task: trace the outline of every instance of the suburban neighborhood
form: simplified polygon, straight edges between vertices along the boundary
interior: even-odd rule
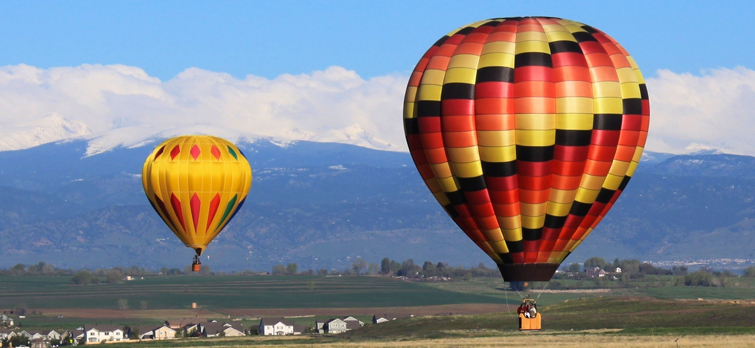
[[[259,324],[246,327],[239,321],[220,322],[215,320],[192,318],[166,320],[162,324],[143,326],[127,326],[95,324],[73,329],[53,330],[32,330],[16,326],[18,319],[4,313],[0,318],[0,342],[3,347],[23,347],[42,348],[71,345],[107,343],[133,341],[166,340],[195,337],[213,338],[218,337],[238,337],[252,335],[291,335],[314,334],[338,334],[364,327],[364,322],[352,316],[336,317],[323,320],[316,320],[311,324],[297,323],[291,318],[276,317],[259,319]],[[374,314],[371,324],[377,324],[413,316],[407,315]]]

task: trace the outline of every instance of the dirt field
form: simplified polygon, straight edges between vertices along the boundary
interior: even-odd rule
[[[91,319],[104,318],[108,319],[113,318],[146,318],[150,319],[154,318],[161,319],[190,318],[215,318],[223,315],[214,311],[200,309],[150,310],[126,310],[104,309],[69,308],[57,309],[53,308],[44,310],[44,314],[48,316],[62,316],[66,318],[87,318]]]

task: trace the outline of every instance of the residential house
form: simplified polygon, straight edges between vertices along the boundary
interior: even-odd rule
[[[235,337],[246,336],[246,332],[245,329],[241,323],[224,323],[223,325],[227,327],[224,331],[226,337]]]
[[[78,344],[81,340],[85,338],[86,334],[86,332],[82,329],[84,328],[76,328],[78,329],[68,331],[64,338],[70,342],[73,341],[74,344]]]
[[[590,277],[601,277],[605,276],[605,271],[601,269],[602,268],[595,266],[597,267],[592,267],[585,269],[585,273]],[[601,274],[602,272],[602,276]]]
[[[46,338],[46,334],[40,332],[34,331],[29,333],[29,338],[30,340]]]
[[[205,322],[205,323],[199,323],[201,335],[205,337],[213,337],[226,336],[224,331],[227,327],[221,323],[215,322]]]
[[[14,321],[13,318],[4,314],[0,315],[0,326],[12,327],[14,325]]]
[[[47,348],[47,341],[43,338],[39,337],[41,338],[35,338],[30,340],[30,347],[33,348]]]
[[[261,318],[259,326],[259,331],[260,335],[290,335],[301,334],[303,331],[301,327],[297,328],[299,329],[298,333],[296,332],[293,321],[281,318]]]
[[[228,323],[209,322],[200,324],[201,330],[201,335],[205,337],[237,337],[246,335],[243,326],[239,323]]]
[[[318,333],[325,333],[336,334],[355,329],[362,327],[364,323],[353,317],[349,316],[348,317],[338,318],[333,318],[323,322],[316,321],[316,329]]]
[[[135,339],[141,340],[154,339],[154,326],[135,326],[133,327],[129,327],[128,337],[132,340],[137,340]]]
[[[174,319],[165,321],[165,325],[174,330],[184,329],[186,326],[201,322],[205,322],[208,320],[205,318],[200,318],[196,317],[194,318],[188,318]]]
[[[188,337],[200,337],[201,335],[201,329],[199,324],[197,323],[191,323],[186,325],[182,328],[184,335]]]
[[[46,334],[46,340],[52,343],[60,343],[60,342],[63,337],[63,336],[60,332],[53,330],[52,330]]]
[[[174,339],[177,331],[171,328],[166,325],[164,325],[160,327],[153,330],[153,339],[161,340],[168,339]]]
[[[620,267],[616,267],[615,272],[616,273],[621,273],[622,271]]]
[[[358,323],[360,327],[362,327],[364,326],[364,322],[361,321],[356,318],[355,318],[351,316],[349,316],[341,318],[342,320],[347,322],[352,321],[353,321]]]
[[[85,334],[86,340],[84,341],[88,344],[93,343],[97,343],[105,341],[122,341],[127,339],[124,330],[120,327],[116,325],[96,325],[85,329]]]
[[[325,327],[324,325],[327,320],[322,320],[324,321],[317,320],[315,323],[315,330],[317,333],[324,334],[325,332]]]
[[[372,320],[373,324],[377,324],[390,321],[411,317],[413,317],[413,315],[400,314],[385,314],[378,316],[379,315],[374,315]]]
[[[325,322],[323,326],[325,333],[336,334],[341,333],[347,331],[347,322],[344,321],[338,318],[334,318]]]
[[[12,329],[0,328],[0,340],[6,340],[9,336],[9,335],[13,333]]]

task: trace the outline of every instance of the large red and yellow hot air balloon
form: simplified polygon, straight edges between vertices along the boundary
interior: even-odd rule
[[[155,210],[174,233],[186,246],[195,250],[193,270],[199,271],[199,257],[213,238],[217,236],[243,205],[251,186],[252,172],[247,159],[235,145],[223,139],[211,136],[181,136],[167,140],[156,147],[146,160],[142,172],[143,187],[146,195]]]
[[[649,102],[644,80],[636,64],[624,48],[603,32],[587,25],[564,19],[540,17],[486,19],[460,28],[439,39],[419,61],[409,81],[404,103],[404,128],[411,155],[423,179],[437,200],[463,231],[497,263],[506,281],[548,281],[560,264],[589,234],[613,205],[635,172],[646,140],[649,121]]]

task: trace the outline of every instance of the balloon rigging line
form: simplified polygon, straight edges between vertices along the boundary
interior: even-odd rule
[[[509,291],[504,288],[504,290],[507,312],[508,310],[509,315],[511,315],[511,310],[509,306],[509,303],[507,295],[508,292]]]
[[[537,301],[539,298],[545,290],[549,284],[551,282],[546,282],[543,288],[544,289],[541,289],[536,299]]]

